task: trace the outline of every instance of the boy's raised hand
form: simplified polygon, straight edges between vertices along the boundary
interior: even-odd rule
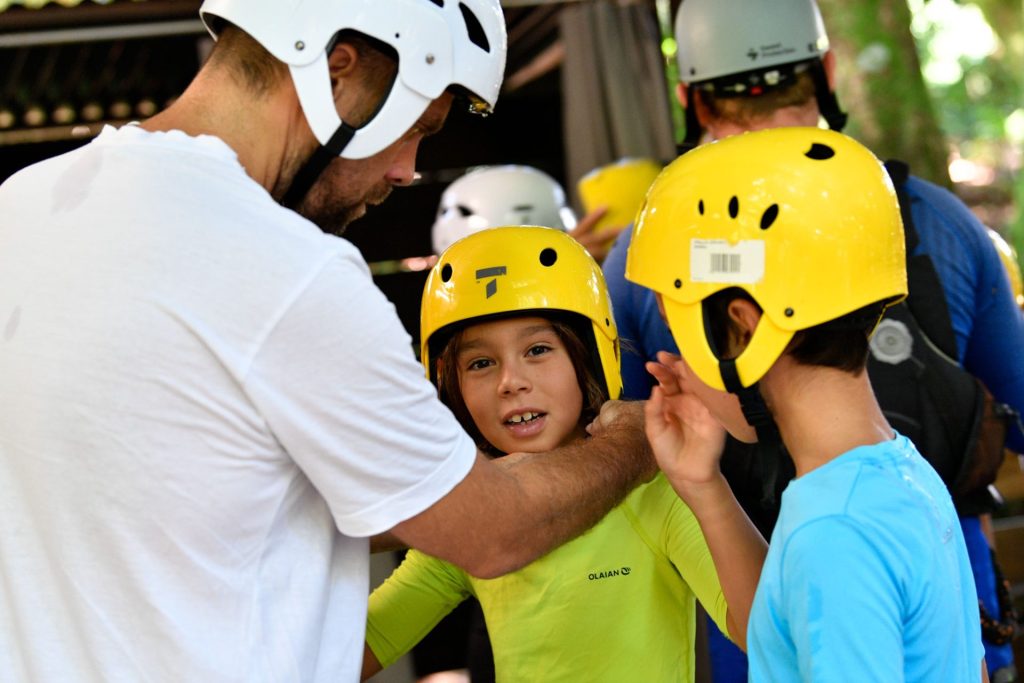
[[[702,485],[715,481],[720,475],[719,462],[725,441],[725,429],[711,414],[696,395],[684,391],[681,374],[689,371],[679,356],[659,351],[658,362],[647,362],[646,369],[659,381],[645,407],[645,431],[659,465],[674,486]]]

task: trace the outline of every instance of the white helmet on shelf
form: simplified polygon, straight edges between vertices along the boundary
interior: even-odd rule
[[[575,214],[567,204],[564,189],[553,177],[533,167],[520,165],[501,165],[480,167],[455,180],[443,193],[432,233],[433,252],[440,255],[451,244],[471,234],[487,228],[514,225],[536,225],[568,231],[577,225]]]
[[[390,45],[398,55],[398,72],[392,88],[373,119],[357,131],[340,155],[352,159],[366,158],[386,148],[409,130],[433,101],[452,85],[468,92],[477,111],[488,111],[495,105],[504,74],[507,41],[504,19],[499,0],[204,0],[199,13],[214,38],[221,18],[242,29],[289,69],[307,122],[321,145],[326,146],[342,126],[333,97],[328,68],[328,52],[337,33],[348,28]]]

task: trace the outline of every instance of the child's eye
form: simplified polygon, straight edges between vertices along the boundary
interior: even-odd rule
[[[551,346],[544,344],[537,344],[530,347],[527,353],[528,356],[539,356],[549,352],[552,350]]]
[[[467,363],[466,368],[471,371],[483,369],[493,364],[492,360],[485,358],[481,358],[479,359],[474,359]]]

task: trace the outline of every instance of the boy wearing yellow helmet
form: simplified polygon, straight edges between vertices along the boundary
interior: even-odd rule
[[[627,260],[627,279],[655,291],[682,357],[662,353],[648,368],[659,382],[647,407],[647,433],[663,471],[698,517],[718,569],[743,565],[760,577],[748,627],[750,680],[967,681],[985,677],[975,590],[963,535],[947,489],[910,441],[891,428],[876,401],[865,369],[870,334],[885,308],[907,295],[903,229],[893,185],[880,162],[862,146],[839,133],[811,128],[785,128],[746,134],[704,146],[677,159],[655,182],[639,215]],[[781,439],[793,458],[797,475],[783,493],[780,513],[762,569],[760,543],[717,467],[725,436],[720,425],[741,441]]]
[[[996,255],[982,225],[964,203],[947,190],[908,173],[905,167],[896,185],[905,214],[910,296],[906,302],[890,310],[869,355],[869,373],[884,412],[933,464],[954,491],[961,472],[975,469],[979,442],[977,425],[986,402],[979,380],[998,402],[1024,413],[1024,322],[1015,307]],[[816,0],[686,0],[680,4],[674,21],[680,82],[676,91],[687,117],[685,148],[748,131],[790,126],[819,126],[822,119],[832,130],[841,131],[847,118],[836,92],[837,57],[831,48],[830,33]],[[675,343],[659,316],[652,294],[627,282],[623,275],[630,235],[627,231],[612,249],[604,265],[621,336],[630,343],[623,357],[624,397],[647,398],[653,381],[643,367],[661,349],[675,350]],[[785,458],[745,459],[746,450],[730,439],[722,466],[742,505],[763,533],[769,535],[778,513],[777,495],[792,472]],[[998,606],[994,561],[983,535],[981,515],[994,507],[985,485],[955,496],[975,575],[979,598],[996,620],[1011,620]],[[710,632],[715,683],[747,681],[744,658]],[[985,629],[989,668],[1005,682],[1017,679],[1010,644],[996,642]],[[1014,451],[1024,451],[1024,430],[1011,423],[1006,442]]]
[[[742,642],[756,578],[723,573],[720,585],[706,543],[689,509],[661,475],[638,488],[589,532],[516,572],[490,581],[478,579],[448,563],[415,551],[370,598],[364,677],[397,659],[459,603],[474,595],[482,605],[494,652],[496,680],[565,682],[694,681],[695,598],[700,600],[718,624]],[[601,270],[583,247],[565,233],[542,227],[506,227],[477,232],[451,245],[431,272],[425,288],[421,319],[422,357],[428,376],[437,383],[441,396],[481,448],[496,457],[513,452],[537,453],[585,438],[585,427],[597,415],[602,402],[621,393],[618,338]]]

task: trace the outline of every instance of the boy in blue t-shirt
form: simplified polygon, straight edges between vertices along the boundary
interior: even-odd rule
[[[679,157],[654,183],[636,222],[626,270],[627,278],[654,291],[683,356],[662,353],[647,369],[659,380],[647,407],[647,433],[663,471],[699,519],[717,568],[728,567],[757,587],[747,631],[751,681],[986,681],[975,589],[962,532],[946,487],[910,442],[891,428],[878,406],[865,370],[869,337],[885,308],[907,293],[903,230],[894,189],[881,163],[860,144],[836,132],[811,128],[779,128],[745,134],[706,145]],[[769,551],[735,500],[717,465],[727,431],[744,442],[785,443],[798,474],[784,492]]]

